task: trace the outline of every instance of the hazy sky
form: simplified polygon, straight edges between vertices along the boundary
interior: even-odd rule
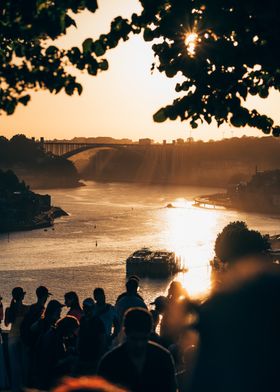
[[[156,71],[152,76],[150,70],[153,59],[153,53],[149,45],[139,36],[136,36],[111,51],[105,56],[109,61],[110,69],[95,76],[90,76],[85,73],[77,73],[84,88],[83,95],[70,97],[63,93],[56,95],[45,92],[32,93],[32,99],[27,107],[19,106],[12,116],[1,115],[0,120],[0,134],[9,137],[16,133],[24,133],[28,136],[51,138],[71,138],[75,136],[111,136],[117,138],[127,137],[136,140],[142,137],[148,137],[158,140],[167,139],[186,138],[190,136],[190,126],[186,123],[182,123],[178,120],[157,124],[153,122],[152,116],[160,107],[170,103],[177,95],[174,90],[176,79],[170,79]],[[111,20],[118,15],[127,16],[140,9],[138,0],[99,0],[99,9],[95,14],[85,13],[79,15],[77,19],[78,29],[71,28],[67,36],[59,39],[59,44],[65,47],[80,46],[84,39],[91,37],[97,38],[100,33],[108,32]],[[262,136],[262,132],[244,128],[238,129],[227,126],[219,129],[214,125],[206,125],[192,131],[192,136],[196,139],[219,139],[223,137],[248,135]],[[261,112],[267,113],[280,124],[280,116],[278,108],[279,94],[273,92],[270,98],[265,100],[249,100],[249,107],[254,103]]]

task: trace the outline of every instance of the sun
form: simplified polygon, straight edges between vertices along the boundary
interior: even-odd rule
[[[195,55],[195,51],[197,43],[198,38],[198,34],[194,32],[189,32],[191,33],[187,33],[185,37],[185,44],[187,48],[187,53],[188,51],[189,56],[193,57]]]

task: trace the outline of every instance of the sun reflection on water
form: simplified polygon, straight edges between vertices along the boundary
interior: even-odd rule
[[[218,211],[209,210],[194,208],[191,202],[184,199],[176,199],[171,203],[175,208],[169,208],[165,210],[164,217],[166,228],[166,247],[171,250],[175,251],[177,256],[181,258],[182,265],[189,270],[181,273],[176,276],[176,280],[180,281],[192,297],[199,297],[207,295],[211,287],[209,260],[213,257],[213,244],[215,240],[216,230],[220,215]]]

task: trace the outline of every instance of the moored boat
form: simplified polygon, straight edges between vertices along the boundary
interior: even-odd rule
[[[136,251],[131,255],[130,255],[126,261],[126,271],[127,275],[131,275],[135,274],[141,277],[158,278],[166,278],[184,270],[181,265],[180,259],[176,256],[174,252],[164,251],[159,250],[157,251],[153,251],[148,248],[143,248]]]

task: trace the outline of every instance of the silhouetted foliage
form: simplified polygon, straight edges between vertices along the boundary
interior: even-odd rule
[[[91,38],[86,39],[81,46],[65,50],[49,44],[49,41],[66,34],[69,27],[76,26],[74,15],[86,9],[94,13],[97,8],[97,0],[87,0],[55,2],[44,0],[28,2],[28,8],[23,0],[2,0],[0,7],[0,32],[1,42],[0,65],[0,82],[3,87],[0,91],[0,110],[12,115],[18,103],[27,104],[31,97],[25,93],[27,89],[47,89],[52,92],[57,93],[63,89],[71,96],[75,91],[82,94],[82,86],[68,70],[67,65],[73,65],[80,70],[86,69],[90,75],[96,75],[98,70],[108,70],[108,61],[102,57],[108,49],[116,47],[121,40],[126,41],[131,33],[136,34],[143,33],[144,40],[152,42],[156,60],[152,66],[170,78],[182,73],[184,80],[176,85],[176,91],[181,94],[172,104],[160,109],[154,116],[154,121],[161,122],[170,119],[190,120],[191,128],[197,128],[200,122],[211,123],[214,119],[218,125],[229,123],[236,127],[248,126],[257,128],[268,134],[279,136],[280,129],[271,118],[257,111],[246,108],[244,104],[248,96],[257,95],[262,98],[268,97],[271,88],[280,89],[280,69],[277,55],[280,41],[280,27],[279,23],[280,3],[274,0],[261,1],[249,0],[238,1],[234,0],[163,0],[154,1],[139,0],[143,11],[139,14],[132,14],[130,20],[117,17],[112,21],[110,32],[102,35],[95,41]]]
[[[181,94],[172,104],[160,109],[154,116],[154,121],[161,122],[167,119],[175,120],[179,117],[182,121],[189,120],[192,128],[196,128],[204,121],[210,124],[214,119],[218,125],[229,123],[236,127],[248,126],[258,128],[268,135],[272,132],[275,137],[280,135],[280,127],[275,125],[272,119],[254,109],[250,111],[244,104],[248,96],[257,95],[262,98],[268,97],[271,88],[280,89],[280,71],[278,57],[280,38],[280,3],[274,0],[261,1],[249,0],[238,1],[234,0],[160,0],[156,1],[139,0],[142,6],[142,12],[131,16],[130,20],[119,17],[112,22],[110,34],[100,36],[99,40],[92,45],[102,45],[103,51],[112,47],[111,42],[117,42],[122,38],[127,40],[129,33],[138,34],[142,32],[145,40],[152,42],[156,60],[151,69],[156,68],[170,78],[182,73],[184,81],[176,85],[176,91]]]
[[[3,190],[11,192],[16,192],[27,191],[28,189],[24,182],[20,182],[18,178],[13,171],[10,170],[6,171],[2,171],[0,168],[0,190]]]
[[[66,34],[69,27],[76,26],[75,15],[84,10],[94,13],[97,8],[97,0],[62,1],[34,0],[25,1],[21,0],[1,0],[0,9],[0,37],[1,41],[0,62],[0,110],[9,114],[13,113],[18,103],[25,105],[30,101],[30,95],[26,93],[26,89],[46,89],[52,92],[57,93],[63,89],[69,96],[75,92],[82,93],[82,85],[76,81],[76,77],[69,73],[67,66],[72,65],[81,70],[86,69],[89,74],[97,74],[98,70],[104,70],[108,68],[108,64],[106,60],[99,61],[93,53],[88,50],[88,41],[84,42],[82,48],[74,47],[67,50],[52,45],[50,41]],[[96,56],[100,55],[97,49]]]
[[[14,136],[9,140],[4,137],[0,137],[0,167],[7,169],[13,169],[21,178],[25,173],[29,178],[29,176],[37,178],[38,182],[34,182],[39,184],[40,187],[56,186],[60,187],[67,186],[77,186],[79,178],[77,171],[73,163],[65,158],[46,154],[41,145],[33,140],[27,138],[25,135],[19,134]],[[28,178],[31,183],[33,182]]]
[[[241,221],[235,221],[225,226],[221,233],[218,234],[215,244],[215,253],[219,260],[223,263],[229,262],[233,262],[239,258],[249,255],[266,252],[270,249],[270,245],[266,237],[262,236],[260,232],[253,230],[249,230],[245,222]]]

